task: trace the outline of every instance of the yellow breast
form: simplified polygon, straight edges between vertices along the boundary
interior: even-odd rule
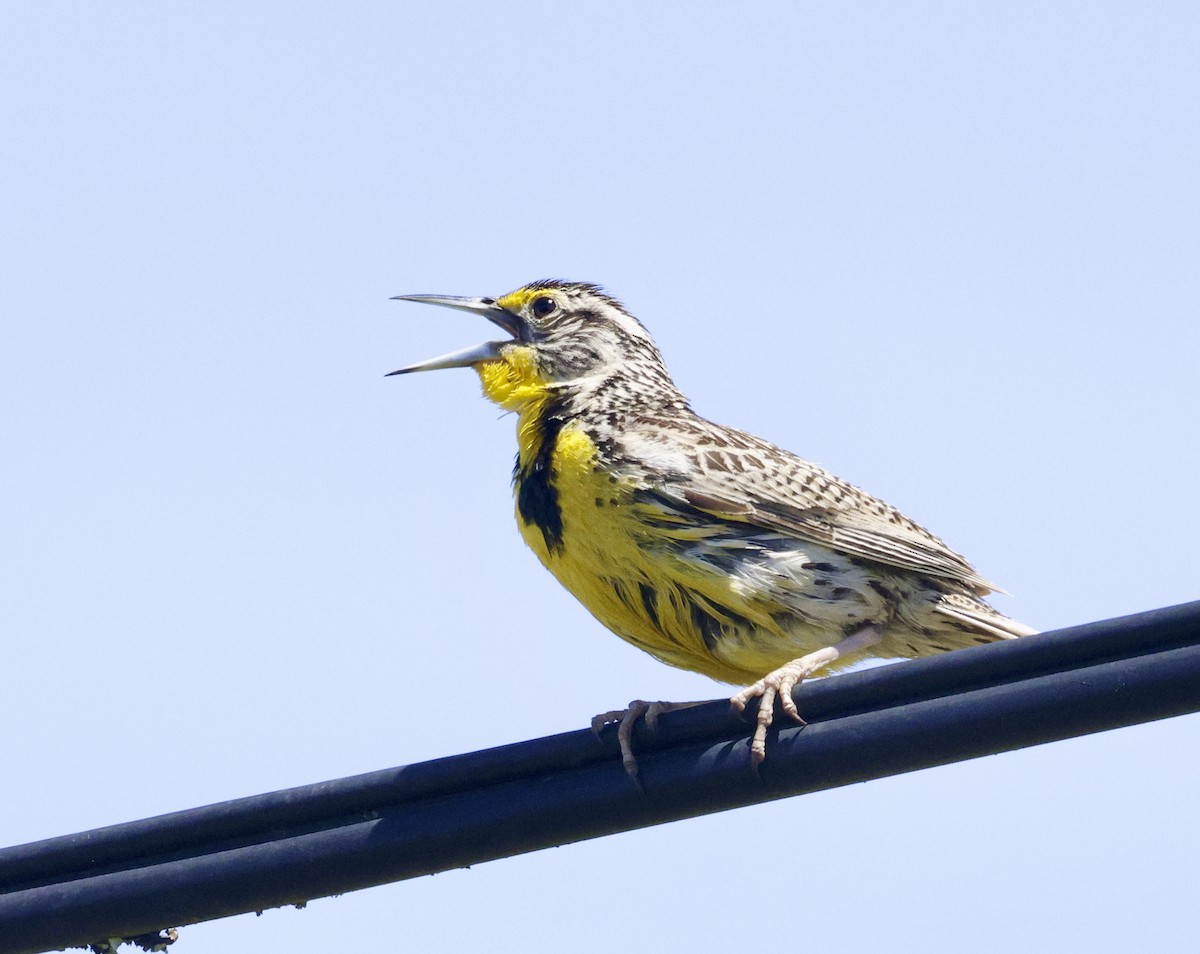
[[[545,566],[604,625],[629,642],[669,664],[728,682],[752,681],[769,668],[760,652],[745,642],[751,631],[766,633],[779,630],[766,608],[739,589],[737,581],[727,573],[681,557],[676,542],[695,537],[695,526],[664,529],[662,521],[649,521],[650,506],[636,500],[637,481],[619,475],[602,461],[596,443],[578,423],[556,415],[554,390],[538,377],[531,353],[515,347],[501,360],[478,367],[486,396],[507,409],[518,412],[518,454],[514,482],[518,526],[524,539]]]

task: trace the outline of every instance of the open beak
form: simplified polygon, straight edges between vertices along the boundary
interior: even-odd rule
[[[493,298],[423,295],[396,295],[392,300],[411,301],[436,305],[481,314],[507,332],[512,337],[498,341],[486,341],[473,346],[407,366],[392,372],[388,376],[445,368],[468,367],[498,357],[502,346],[521,337],[522,323],[518,316],[497,305]]]

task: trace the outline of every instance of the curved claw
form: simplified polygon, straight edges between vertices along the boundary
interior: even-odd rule
[[[638,699],[631,701],[625,709],[611,711],[597,715],[591,721],[591,728],[594,735],[599,738],[604,728],[615,721],[619,724],[617,734],[624,768],[627,775],[641,788],[637,760],[632,747],[632,736],[638,719],[643,718],[647,727],[652,733],[657,732],[659,718],[664,713],[703,704],[702,702],[681,702],[647,701]]]
[[[594,736],[598,739],[600,738],[604,729],[607,725],[618,721],[624,717],[627,709],[620,710],[612,710],[597,715],[592,718],[590,724],[591,730]]]
[[[775,701],[779,699],[785,712],[801,725],[807,724],[800,715],[792,696],[793,688],[813,671],[803,658],[791,662],[770,673],[733,696],[729,701],[736,712],[743,712],[752,698],[761,698],[756,717],[756,726],[751,742],[750,755],[755,770],[764,760],[767,733],[774,720]]]
[[[751,698],[761,697],[751,744],[751,759],[755,771],[766,757],[765,746],[767,732],[773,721],[775,702],[778,697],[785,712],[801,725],[807,724],[800,715],[792,696],[795,686],[813,673],[843,656],[863,650],[879,642],[883,634],[882,625],[870,623],[850,634],[833,646],[825,647],[787,663],[733,696],[729,701],[734,711],[743,712]]]

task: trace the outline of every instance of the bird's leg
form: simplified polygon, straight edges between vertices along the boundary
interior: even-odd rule
[[[591,729],[598,739],[605,725],[615,721],[619,722],[618,729],[618,738],[623,764],[627,774],[640,786],[637,761],[632,749],[632,733],[638,719],[643,718],[651,732],[657,731],[658,718],[664,713],[692,707],[703,704],[706,700],[691,702],[675,702],[632,700],[624,710],[615,710],[597,715],[591,721]]]
[[[845,655],[862,650],[879,642],[883,634],[883,628],[875,623],[858,629],[834,645],[820,649],[803,657],[794,660],[775,670],[733,696],[730,701],[735,711],[742,712],[752,698],[761,697],[751,749],[751,758],[756,767],[764,760],[766,735],[774,716],[775,700],[779,698],[785,711],[797,722],[804,724],[792,696],[793,688],[810,675]]]

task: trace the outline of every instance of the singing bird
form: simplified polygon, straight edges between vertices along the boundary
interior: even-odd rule
[[[403,368],[393,374],[466,366],[478,372],[485,397],[517,416],[517,451],[513,480],[517,523],[524,540],[547,569],[609,630],[663,662],[731,684],[749,684],[730,699],[737,711],[761,696],[750,754],[761,763],[777,697],[788,715],[802,722],[791,691],[803,678],[871,657],[911,658],[1035,633],[981,599],[995,589],[960,554],[896,509],[806,460],[745,432],[714,423],[695,413],[673,382],[651,335],[624,305],[594,284],[542,279],[498,298],[410,295],[396,298],[482,314],[507,336]],[[638,701],[622,712],[620,735],[626,769],[637,774],[629,741],[633,720],[671,705]]]

